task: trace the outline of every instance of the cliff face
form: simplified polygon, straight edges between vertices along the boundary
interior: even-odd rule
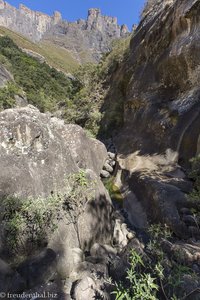
[[[153,3],[144,16],[131,41],[129,54],[112,79],[113,85],[120,87],[124,103],[124,128],[119,138],[119,142],[122,152],[131,152],[138,149],[144,153],[156,153],[163,152],[169,148],[177,152],[181,160],[186,162],[199,151],[199,109],[200,91],[199,87],[200,73],[200,58],[199,54],[200,46],[200,3],[198,0],[186,1],[180,1],[162,1]],[[116,98],[115,92],[112,91],[112,100],[108,100],[114,102]]]
[[[85,57],[89,55],[91,60],[98,61],[102,54],[110,50],[111,42],[113,40],[121,37],[125,37],[128,33],[128,29],[126,25],[120,26],[117,23],[117,19],[112,17],[104,16],[101,15],[101,11],[98,9],[89,9],[87,20],[79,20],[74,23],[70,23],[63,21],[54,26],[44,35],[43,40],[49,40],[54,42],[55,44],[65,48],[75,53],[77,58],[80,62],[84,61]]]
[[[0,25],[19,33],[25,36],[35,42],[43,41],[43,40],[52,42],[57,46],[63,47],[71,51],[80,62],[85,61],[98,61],[101,56],[101,54],[110,50],[111,40],[126,36],[128,33],[128,29],[126,25],[120,26],[117,23],[117,19],[115,18],[102,15],[99,9],[89,9],[87,20],[79,20],[73,23],[62,20],[62,15],[56,11],[52,17],[42,13],[33,11],[22,5],[17,9],[2,0],[0,0]]]
[[[57,23],[61,20],[61,15],[56,11],[52,17],[41,13],[33,11],[29,9],[23,5],[20,5],[18,9],[1,0],[0,3],[0,25],[22,34],[30,39],[34,41],[39,41],[43,35],[49,28]]]
[[[200,152],[200,127],[200,89],[199,85],[200,77],[200,4],[199,0],[175,0],[173,1],[150,1],[140,23],[131,40],[129,52],[122,63],[117,66],[111,77],[111,86],[105,101],[105,107],[109,107],[111,112],[117,101],[122,103],[120,112],[124,125],[116,134],[114,139],[118,152],[119,171],[116,180],[119,186],[125,186],[130,195],[125,195],[125,200],[127,212],[137,212],[136,204],[140,203],[145,211],[149,221],[166,223],[179,237],[187,237],[191,235],[191,228],[187,228],[179,208],[189,205],[184,194],[191,191],[190,184],[184,171],[190,165],[189,160]],[[108,114],[107,123],[111,121]],[[135,195],[138,202],[134,203]],[[142,212],[139,217],[143,218]],[[135,220],[132,213],[131,218]]]

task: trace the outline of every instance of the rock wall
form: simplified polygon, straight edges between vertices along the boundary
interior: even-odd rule
[[[114,102],[118,98],[114,90],[117,90],[119,96],[123,97],[124,107],[124,128],[118,136],[118,146],[120,151],[124,154],[130,154],[138,150],[144,154],[163,153],[169,148],[178,153],[180,160],[186,162],[197,153],[197,144],[199,133],[199,109],[200,91],[198,83],[200,79],[200,59],[199,55],[200,45],[200,19],[199,15],[200,11],[200,4],[198,0],[186,1],[162,1],[158,2],[152,1],[153,5],[149,11],[142,19],[131,41],[129,54],[125,61],[119,66],[112,79],[112,85],[108,97],[106,101]]]
[[[20,5],[18,9],[1,0],[0,1],[0,25],[10,29],[23,35],[35,42],[41,41],[41,39],[47,40],[72,52],[77,59],[81,62],[86,60],[93,61],[98,61],[102,54],[110,50],[111,40],[126,36],[129,32],[126,25],[119,26],[117,23],[117,18],[110,17],[102,15],[100,9],[89,9],[87,20],[79,20],[73,23],[62,20],[62,15],[58,12],[54,12],[53,16],[49,16],[45,14],[31,10],[23,5]]]
[[[54,14],[52,17],[42,13],[33,11],[29,9],[24,5],[20,5],[18,9],[1,0],[0,3],[0,26],[3,26],[12,30],[18,32],[32,40],[36,41],[40,40],[43,35],[49,28],[57,23],[61,20],[61,15],[56,12]]]
[[[180,209],[188,206],[186,193],[191,192],[191,182],[187,180],[183,170],[189,166],[189,160],[197,154],[199,150],[200,120],[200,112],[199,108],[200,94],[199,82],[200,78],[200,58],[199,54],[200,46],[200,4],[198,0],[186,1],[175,0],[177,1],[150,1],[140,23],[131,40],[129,52],[122,63],[118,65],[110,80],[111,86],[104,104],[110,107],[114,107],[116,101],[122,100],[123,106],[121,112],[124,122],[123,128],[118,129],[114,139],[117,148],[119,167],[118,178],[121,178],[121,185],[129,188],[132,200],[128,199],[127,212],[136,211],[134,196],[141,203],[149,221],[166,223],[177,235],[183,237],[192,235],[193,227],[188,229],[180,213]],[[195,233],[199,236],[199,232]]]
[[[57,26],[51,27],[51,29],[44,35],[43,39],[53,41],[57,45],[64,47],[75,54],[77,59],[81,62],[85,60],[85,57],[90,56],[90,60],[94,61],[98,61],[103,53],[110,51],[111,41],[121,37],[125,37],[129,33],[128,29],[126,25],[120,26],[117,23],[117,18],[110,17],[102,15],[100,9],[89,9],[87,20],[81,20],[81,19],[76,22],[72,23],[64,21],[60,22]]]

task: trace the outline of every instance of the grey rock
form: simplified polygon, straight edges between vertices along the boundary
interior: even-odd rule
[[[65,125],[63,121],[52,117],[47,114],[43,114],[33,107],[29,106],[20,108],[5,110],[0,113],[0,167],[1,171],[0,178],[0,196],[9,196],[13,195],[24,198],[29,197],[47,197],[52,193],[57,191],[64,192],[65,182],[66,178],[70,173],[77,172],[79,168],[86,169],[92,169],[98,176],[102,169],[107,153],[105,146],[97,140],[88,138],[85,132],[81,127],[74,125]]]
[[[94,187],[95,192],[92,199],[87,202],[82,212],[79,216],[76,225],[70,224],[65,219],[60,221],[58,224],[58,227],[55,233],[51,236],[49,241],[49,245],[57,254],[59,258],[57,262],[57,271],[61,278],[65,278],[70,276],[70,274],[73,270],[84,258],[82,251],[89,251],[90,248],[95,242],[104,244],[109,243],[112,238],[113,227],[112,222],[112,212],[113,210],[111,201],[109,196],[102,183],[97,176],[94,179],[96,183]]]
[[[98,257],[106,258],[107,257],[112,257],[116,255],[117,254],[117,250],[114,248],[108,245],[101,245],[97,243],[95,243],[90,250],[90,252],[91,256]]]
[[[120,219],[116,219],[115,222],[113,237],[113,239],[114,245],[120,249],[123,249],[128,243],[128,236],[127,238],[129,231],[127,229],[127,225],[123,223],[122,223]]]
[[[192,215],[192,213],[190,209],[188,208],[183,207],[183,208],[180,209],[180,212],[185,215]]]
[[[110,159],[114,160],[116,156],[116,154],[111,152],[108,152],[108,155]]]
[[[15,97],[15,105],[18,107],[23,107],[28,105],[28,103],[27,99],[25,95],[21,96],[22,95],[15,95],[14,99]]]
[[[197,17],[199,10],[199,0],[192,0],[188,2],[187,0],[179,1],[168,0],[166,1],[148,1],[151,7],[150,12],[147,8],[147,13],[140,23],[131,39],[129,56],[119,66],[113,74],[109,93],[110,97],[106,98],[106,106],[112,108],[115,104],[117,99],[121,99],[125,108],[121,116],[124,121],[124,126],[118,131],[115,141],[118,151],[122,155],[127,156],[133,153],[137,150],[144,155],[148,155],[152,156],[158,153],[162,153],[169,149],[173,149],[178,155],[179,163],[184,167],[188,167],[190,159],[200,152],[200,145],[199,130],[200,126],[199,109],[200,89],[199,85],[200,75],[199,69],[196,68],[200,63],[199,51],[200,47],[200,23]],[[121,93],[114,87],[122,82],[126,86],[125,90]],[[186,24],[189,17],[190,23],[183,28],[180,23],[180,17]],[[109,129],[109,118],[104,123]],[[124,81],[125,74],[129,74],[128,78]],[[173,37],[169,34],[175,29]],[[190,29],[196,27],[195,31]],[[142,64],[145,68],[140,68]]]
[[[8,81],[12,81],[14,80],[12,75],[10,73],[4,66],[0,65],[0,87],[6,86],[5,85]]]
[[[108,163],[111,167],[114,167],[116,165],[116,161],[112,160],[109,160]]]
[[[36,109],[30,105],[26,107],[7,110],[0,113],[0,197],[14,196],[23,199],[27,197],[31,198],[33,202],[40,197],[44,199],[48,198],[53,193],[58,193],[63,195],[66,191],[66,179],[71,174],[75,172],[79,172],[80,168],[85,170],[85,173],[91,185],[91,197],[87,197],[85,203],[83,203],[83,209],[76,219],[75,225],[67,213],[60,219],[53,220],[56,226],[56,230],[51,231],[48,227],[44,241],[56,256],[56,272],[63,278],[68,277],[74,266],[83,259],[83,255],[82,251],[89,249],[96,241],[105,244],[111,240],[112,230],[112,203],[109,195],[99,177],[101,171],[107,155],[106,147],[97,140],[88,138],[85,132],[81,127],[74,125],[65,125],[63,121],[41,113]],[[33,262],[20,266],[20,269],[23,274],[30,264],[37,265],[37,256]],[[33,280],[37,280],[41,276],[34,273]],[[23,237],[26,241],[27,234]],[[19,247],[18,252],[22,253]],[[39,270],[44,270],[38,266]]]
[[[56,11],[52,17],[45,14],[39,13],[31,10],[25,6],[21,4],[18,9],[5,2],[2,0],[0,1],[1,19],[0,25],[22,34],[23,35],[30,38],[34,41],[39,41],[43,35],[51,26],[55,26],[57,24],[61,21],[61,15]]]
[[[103,244],[107,244],[111,242],[113,231],[113,225],[112,221],[113,209],[112,202],[108,192],[105,188],[102,182],[96,177],[94,179],[96,183],[95,190],[95,194],[93,199],[88,202],[83,213],[80,216],[78,221],[81,249],[89,251],[90,248],[95,242]]]
[[[55,279],[56,273],[56,259],[57,257],[55,252],[51,249],[46,249],[39,254],[33,257],[28,259],[20,264],[17,269],[18,273],[23,277],[26,282],[26,284],[27,288],[31,288],[48,281],[51,279]]]
[[[129,32],[127,26],[118,26],[116,18],[105,16],[102,15],[100,9],[89,9],[87,20],[79,20],[73,23],[62,20],[62,15],[58,12],[54,12],[53,16],[49,16],[45,14],[33,11],[21,4],[18,9],[1,0],[0,3],[0,8],[1,14],[0,25],[10,29],[23,35],[35,42],[42,41],[49,41],[71,52],[73,48],[74,57],[76,57],[79,62],[82,58],[81,53],[87,53],[86,57],[86,61],[99,61],[103,53],[108,52],[111,46],[111,41],[118,38],[127,36]],[[28,50],[28,54],[36,56],[40,60],[44,59],[38,54]]]
[[[102,170],[100,174],[102,178],[109,178],[111,176],[109,172],[105,170]]]
[[[88,276],[94,279],[95,280],[99,278],[107,278],[108,276],[108,269],[105,263],[96,263],[96,264],[86,261],[83,262],[75,266],[74,270],[71,273],[69,278],[73,280],[73,282],[84,278],[87,276]]]
[[[123,205],[124,209],[127,214],[127,217],[131,225],[135,227],[136,228],[144,229],[148,227],[148,225],[147,216],[145,211],[140,202],[135,195],[129,188],[128,186],[127,186],[123,188],[123,200],[124,198]]]
[[[5,293],[9,292],[13,292],[13,293],[22,291],[22,290],[26,288],[26,282],[24,278],[17,272],[11,269],[11,267],[6,262],[1,259],[0,260],[0,291]]]
[[[198,265],[197,264],[193,264],[192,267],[193,271],[197,273],[199,273],[200,271],[200,269]]]
[[[74,299],[79,300],[86,300],[84,299],[90,300],[95,299],[96,290],[96,286],[95,282],[92,278],[88,277],[83,278],[83,279],[76,283],[76,285],[74,289],[74,296],[73,294]]]
[[[128,232],[127,237],[129,240],[133,239],[135,236],[136,235],[132,232]]]
[[[106,265],[104,264],[99,263],[95,264],[88,262],[83,262],[76,267],[70,276],[74,282],[71,292],[73,300],[74,299],[81,299],[85,300],[86,299],[91,300],[97,297],[97,296],[101,299],[110,299],[110,290],[111,288],[109,283],[108,285],[108,270]]]
[[[113,167],[110,166],[108,162],[106,162],[103,167],[103,169],[110,173],[114,172],[113,171]]]
[[[46,298],[47,298],[50,300],[71,300],[71,296],[68,294],[66,292],[63,286],[63,284],[60,280],[56,280],[53,282],[49,282],[42,284],[40,284],[30,289],[27,289],[20,293],[21,297],[18,296],[18,299],[23,300],[39,300],[45,297]],[[12,300],[16,299],[16,297],[13,297]]]
[[[64,283],[64,290],[66,294],[70,295],[70,294],[72,287],[72,280],[71,280],[68,278],[67,278]]]
[[[190,234],[187,227],[183,221],[181,221],[178,208],[185,205],[187,203],[187,199],[183,193],[176,187],[161,181],[156,179],[155,174],[149,174],[144,171],[140,173],[131,176],[131,190],[134,190],[135,194],[143,207],[148,219],[154,222],[158,222],[163,223],[168,225],[171,230],[179,236],[185,238],[189,238]]]

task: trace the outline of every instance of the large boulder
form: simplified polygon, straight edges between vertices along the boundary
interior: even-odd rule
[[[77,249],[84,251],[89,251],[93,244],[97,242],[104,244],[110,244],[112,240],[113,228],[113,207],[108,193],[105,189],[101,181],[96,177],[92,177],[95,178],[94,193],[91,198],[91,199],[86,202],[81,209],[80,214],[73,210],[66,219],[61,219],[58,224],[57,228],[53,235],[49,241],[49,247],[53,249],[57,254],[59,258],[57,270],[60,276],[64,278],[70,275],[76,265],[84,259],[84,254]],[[76,214],[75,219],[73,214]]]
[[[63,191],[65,180],[68,175],[76,171],[80,168],[93,170],[98,176],[108,155],[105,146],[97,140],[87,137],[86,133],[80,126],[68,124],[65,126],[64,121],[54,118],[47,114],[42,114],[35,108],[30,105],[24,108],[4,110],[0,114],[0,167],[1,171],[0,178],[0,197],[5,196],[14,195],[18,197],[48,197],[52,192],[59,191]]]
[[[84,251],[89,251],[91,246],[96,242],[107,244],[111,243],[113,230],[112,213],[112,204],[109,195],[100,179],[100,173],[107,157],[107,150],[102,143],[94,139],[89,138],[84,130],[76,125],[66,124],[62,121],[47,114],[40,113],[37,109],[30,106],[6,110],[0,113],[0,195],[2,210],[1,218],[2,224],[0,238],[0,250],[6,257],[7,252],[11,250],[14,259],[28,255],[32,257],[22,263],[19,267],[19,272],[28,280],[27,287],[31,288],[57,274],[63,279],[69,276],[75,266],[84,259]],[[11,199],[15,201],[9,207],[6,203]],[[43,250],[47,247],[52,250]],[[21,219],[17,222],[19,214]],[[38,213],[41,208],[42,214]],[[14,214],[17,209],[18,215]],[[12,230],[8,229],[13,225]],[[35,211],[38,206],[39,210]],[[11,222],[7,225],[11,218]]]

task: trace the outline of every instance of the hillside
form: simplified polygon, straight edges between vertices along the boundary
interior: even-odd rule
[[[54,44],[49,41],[44,42],[36,43],[31,42],[29,39],[21,35],[6,28],[2,27],[0,27],[0,35],[2,35],[9,36],[16,44],[16,45],[22,49],[30,50],[40,55],[45,59],[46,63],[53,67],[66,73],[71,72],[72,72],[77,68],[79,64],[77,61],[70,52],[63,48],[55,46]]]

